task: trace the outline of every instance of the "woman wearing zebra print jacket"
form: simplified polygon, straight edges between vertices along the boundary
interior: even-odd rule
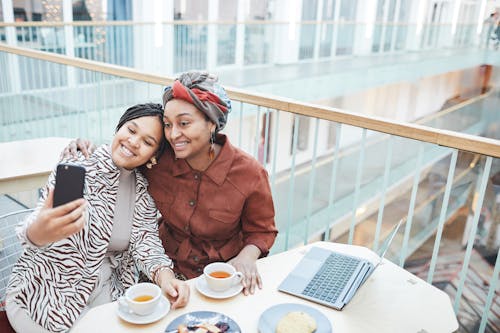
[[[172,261],[166,254],[159,238],[157,220],[159,216],[153,200],[147,191],[147,180],[135,168],[148,163],[155,163],[165,144],[163,134],[162,107],[158,104],[141,104],[129,108],[120,119],[111,146],[100,146],[89,159],[78,156],[65,161],[80,164],[86,169],[84,199],[79,199],[52,209],[55,172],[51,174],[36,211],[16,229],[26,249],[15,266],[8,286],[6,311],[11,324],[17,332],[67,332],[84,312],[94,306],[115,300],[130,286],[137,282],[136,267],[159,285],[171,300],[173,308],[184,306],[189,299],[189,288],[186,283],[175,278],[172,269]]]

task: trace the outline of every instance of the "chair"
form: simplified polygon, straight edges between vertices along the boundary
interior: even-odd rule
[[[5,297],[8,281],[14,265],[21,254],[23,249],[17,238],[15,231],[15,226],[32,212],[34,209],[26,209],[13,212],[0,216],[0,332],[5,333],[15,333],[8,321],[5,311]]]

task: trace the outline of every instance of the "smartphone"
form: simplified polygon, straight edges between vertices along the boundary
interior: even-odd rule
[[[56,207],[77,199],[83,197],[84,182],[85,176],[85,168],[79,165],[62,163],[57,166],[56,173],[53,207]]]

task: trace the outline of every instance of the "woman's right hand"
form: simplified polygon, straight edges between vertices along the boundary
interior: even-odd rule
[[[53,209],[53,189],[50,189],[46,200],[37,217],[28,227],[26,235],[31,242],[37,246],[42,247],[70,236],[84,229],[86,217],[85,218],[86,202],[84,199],[78,199],[57,207]]]
[[[72,140],[64,149],[61,153],[60,155],[60,159],[63,159],[71,157],[77,157],[77,152],[79,149],[86,158],[87,158],[95,151],[96,147],[91,141],[85,139],[77,138],[76,140]]]
[[[174,272],[170,269],[166,269],[168,270],[163,270],[158,273],[157,283],[160,287],[169,300],[171,304],[171,308],[175,309],[186,306],[189,300],[190,294],[190,288],[187,282],[180,280],[176,278]]]

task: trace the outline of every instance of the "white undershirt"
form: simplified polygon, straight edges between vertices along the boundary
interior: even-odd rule
[[[122,169],[120,168],[119,184],[118,189],[114,214],[112,234],[111,235],[108,247],[108,252],[120,252],[128,250],[132,226],[134,209],[135,205],[136,189],[135,185],[136,181],[135,172],[133,171]]]

